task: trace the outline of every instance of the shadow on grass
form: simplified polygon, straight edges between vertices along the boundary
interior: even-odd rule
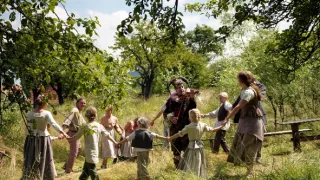
[[[277,156],[283,156],[288,155],[292,153],[291,151],[286,151],[282,152],[273,153],[270,155]]]
[[[316,143],[315,146],[317,149],[320,149],[320,143]]]

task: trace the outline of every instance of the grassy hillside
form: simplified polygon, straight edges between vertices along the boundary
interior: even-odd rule
[[[302,153],[294,153],[290,135],[281,135],[283,136],[268,137],[264,143],[263,154],[263,164],[255,166],[256,175],[254,179],[313,179],[315,180],[320,179],[320,141],[302,142]],[[24,140],[24,125],[20,123],[9,130],[6,134],[0,138],[0,148],[8,150],[12,159],[5,158],[3,162],[0,166],[0,179],[19,179],[21,176],[22,156],[22,152]],[[151,119],[156,115],[165,99],[166,101],[167,95],[161,96],[154,96],[147,101],[136,98],[128,97],[121,102],[121,107],[113,113],[119,118],[122,127],[128,120],[131,120],[138,116],[145,116]],[[172,153],[161,151],[161,146],[155,146],[154,150],[151,155],[150,173],[153,179],[165,180],[182,179],[198,179],[191,175],[175,170],[172,160]],[[245,167],[235,167],[231,164],[226,162],[227,156],[223,153],[216,155],[211,154],[209,150],[208,142],[205,143],[208,166],[207,170],[210,179],[245,179]],[[66,159],[68,151],[68,144],[66,140],[62,140],[53,142],[54,155],[56,167],[58,172],[58,179],[64,180],[71,179],[78,179],[84,162],[84,157],[80,156],[77,160],[74,169],[75,173],[69,175],[65,175],[61,167]],[[119,180],[136,178],[136,163],[123,162],[113,165],[109,162],[109,169],[98,171],[101,179]],[[201,96],[202,102],[197,103],[199,108],[204,114],[218,106],[217,92],[210,90],[203,90]],[[61,124],[73,105],[72,101],[56,109],[60,112],[54,117]],[[320,133],[320,122],[301,126],[315,130],[311,133]],[[156,132],[162,135],[162,119],[159,119],[151,130]],[[268,130],[273,131],[272,113],[266,105],[269,116]],[[227,142],[231,144],[235,126],[231,127],[227,135]],[[210,119],[203,119],[204,122],[213,125],[214,120]],[[94,105],[94,97],[88,101],[88,105]],[[206,134],[204,138],[214,137],[214,134]],[[100,108],[99,117],[103,115],[104,111]],[[159,144],[162,142],[158,140],[154,144]],[[12,115],[12,118],[18,118],[19,116]],[[57,133],[51,130],[52,135]],[[291,127],[282,127],[288,129]],[[231,101],[235,100],[232,97]],[[98,165],[100,168],[101,162]]]

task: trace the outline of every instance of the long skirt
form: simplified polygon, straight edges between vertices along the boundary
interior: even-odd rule
[[[187,148],[180,161],[178,167],[178,169],[182,170],[186,172],[190,172],[201,178],[207,179],[207,173],[206,169],[207,167],[205,155],[203,148],[198,148],[194,149],[190,148]]]
[[[263,142],[256,137],[256,136],[248,134],[244,134],[236,132],[232,145],[227,161],[233,163],[237,166],[241,164],[241,163],[245,163],[247,165],[252,165],[256,156],[258,150],[262,143]]]
[[[132,143],[132,141],[128,141],[122,145],[121,146],[119,152],[119,156],[129,158],[136,157],[137,155],[137,153],[131,145]],[[127,133],[126,131],[125,136],[127,136],[131,133]]]
[[[24,156],[23,173],[22,180],[38,179],[43,180],[53,180],[57,175],[54,163],[53,157],[53,153],[51,143],[50,136],[32,136],[28,135],[26,138],[24,146]]]
[[[103,136],[102,135],[101,142],[101,154],[102,158],[116,158],[117,156],[117,149],[114,145],[112,141],[110,141],[107,137]],[[107,128],[107,130],[112,138],[115,139],[114,132],[114,130],[113,129],[109,130]]]

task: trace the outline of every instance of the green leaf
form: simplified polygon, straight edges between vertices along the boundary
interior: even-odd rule
[[[9,20],[12,22],[15,21],[16,17],[16,13],[15,12],[11,12],[9,16]]]
[[[25,18],[21,20],[21,25],[24,27],[26,27],[28,22],[29,21]]]
[[[140,21],[140,17],[141,16],[137,15],[135,17],[136,22],[139,23]]]
[[[130,24],[127,29],[128,33],[132,33],[133,32],[133,28]]]

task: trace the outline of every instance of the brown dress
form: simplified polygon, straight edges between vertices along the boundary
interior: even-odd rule
[[[229,155],[227,161],[235,164],[236,165],[240,165],[241,161],[249,165],[253,164],[256,154],[263,141],[265,128],[264,127],[263,121],[258,109],[258,105],[259,101],[257,96],[254,90],[250,87],[241,93],[241,99],[248,101],[248,103],[241,109],[241,113],[237,131],[235,135]],[[248,94],[252,96],[248,98]]]

